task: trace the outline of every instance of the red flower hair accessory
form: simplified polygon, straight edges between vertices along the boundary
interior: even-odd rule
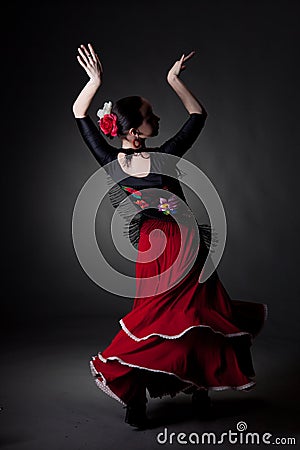
[[[111,113],[112,106],[112,102],[108,101],[110,102],[105,102],[103,108],[98,110],[97,115],[100,119],[98,123],[100,128],[105,135],[109,135],[113,137],[117,136],[118,129],[117,126],[117,116],[113,113]]]

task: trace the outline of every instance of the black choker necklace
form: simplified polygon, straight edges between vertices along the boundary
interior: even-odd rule
[[[125,148],[121,149],[124,150],[122,151],[128,155],[130,155],[136,153],[136,151],[134,149],[130,148]]]
[[[134,149],[130,148],[126,148],[122,149],[126,155],[131,155],[142,156],[141,153],[141,151],[138,151]]]

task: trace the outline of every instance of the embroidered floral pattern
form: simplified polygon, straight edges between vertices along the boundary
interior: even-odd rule
[[[177,203],[176,198],[173,194],[168,200],[164,198],[160,198],[160,203],[161,204],[157,205],[159,211],[161,211],[165,214],[171,214],[169,213],[175,214],[177,211]]]
[[[153,204],[157,209],[165,214],[175,214],[177,211],[177,201],[176,197],[173,193],[169,199],[164,198],[160,197],[160,201],[159,205],[155,204],[157,200],[157,196],[153,200]],[[122,186],[122,189],[126,191],[130,194],[135,198],[134,203],[141,207],[143,209],[150,206],[150,203],[143,199],[142,200],[142,195],[141,191],[140,191],[128,186]],[[163,186],[163,189],[168,190],[168,186]]]
[[[149,203],[142,199],[142,193],[138,190],[134,190],[136,189],[126,186],[122,186],[122,190],[123,189],[128,192],[135,198],[138,199],[133,202],[143,209],[150,205],[149,204]]]

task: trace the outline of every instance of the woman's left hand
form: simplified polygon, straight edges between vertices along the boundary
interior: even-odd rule
[[[192,51],[186,56],[183,54],[180,60],[176,61],[175,63],[169,71],[167,77],[167,81],[169,82],[173,80],[180,75],[181,71],[183,71],[186,67],[185,63],[195,54],[195,51]]]

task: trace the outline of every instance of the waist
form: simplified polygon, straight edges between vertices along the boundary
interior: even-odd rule
[[[168,190],[164,190],[163,196],[155,189],[147,189],[146,191],[142,191],[126,186],[122,186],[122,189],[126,191],[131,200],[138,208],[144,217],[155,218],[168,221],[174,221],[175,215],[178,219],[181,217],[191,217],[192,214],[185,201]]]

